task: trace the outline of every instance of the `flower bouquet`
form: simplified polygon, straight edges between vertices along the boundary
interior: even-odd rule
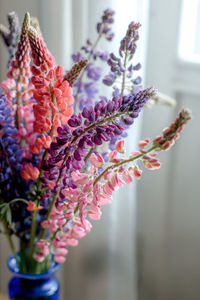
[[[1,83],[0,108],[0,166],[1,170],[0,183],[0,220],[2,224],[13,254],[16,268],[23,274],[42,274],[48,271],[52,264],[65,262],[69,247],[78,245],[79,240],[92,230],[90,220],[98,220],[101,216],[101,207],[111,203],[113,192],[124,185],[132,182],[133,178],[140,179],[142,172],[141,165],[151,170],[161,168],[157,155],[160,151],[167,150],[173,145],[184,125],[191,119],[190,112],[183,108],[173,123],[151,142],[148,138],[139,142],[138,149],[125,158],[125,138],[127,130],[134,122],[143,107],[156,93],[153,87],[142,89],[140,76],[134,77],[141,65],[130,63],[135,54],[140,24],[131,22],[119,46],[119,55],[96,49],[101,38],[111,41],[114,35],[111,28],[113,21],[114,12],[108,9],[104,13],[97,27],[98,36],[94,43],[88,40],[80,52],[73,55],[74,64],[71,70],[67,71],[57,64],[44,42],[38,23],[26,13],[21,30],[15,13],[10,13],[8,17],[10,28],[0,27],[1,34],[8,48],[10,55],[8,66],[8,78]],[[109,99],[99,93],[98,86],[101,81],[110,88],[111,94]],[[102,69],[95,63],[99,61],[109,65],[110,73],[102,78]],[[13,241],[14,236],[18,237],[19,247],[15,248]]]

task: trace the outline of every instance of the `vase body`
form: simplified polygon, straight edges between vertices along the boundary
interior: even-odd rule
[[[54,262],[47,272],[39,274],[28,274],[20,273],[16,263],[15,257],[11,256],[8,261],[8,269],[15,275],[11,279],[8,286],[8,292],[10,300],[31,300],[29,299],[36,300],[59,300],[59,282],[55,275],[60,265]]]

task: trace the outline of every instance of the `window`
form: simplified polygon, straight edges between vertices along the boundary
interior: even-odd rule
[[[180,35],[178,51],[178,55],[181,60],[198,63],[200,63],[200,19],[197,17],[200,16],[200,0],[183,0],[182,5],[181,21],[180,28]]]

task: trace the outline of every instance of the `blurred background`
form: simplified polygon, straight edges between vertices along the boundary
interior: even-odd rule
[[[144,87],[152,85],[160,91],[176,99],[177,103],[176,108],[165,105],[157,104],[150,108],[146,108],[134,127],[133,131],[129,133],[128,146],[132,151],[137,149],[137,140],[158,135],[162,129],[170,124],[182,106],[189,107],[193,114],[193,120],[185,129],[180,139],[170,151],[161,154],[162,168],[154,172],[144,170],[142,180],[116,193],[112,205],[104,208],[102,220],[93,223],[93,231],[80,242],[78,247],[70,249],[66,262],[62,267],[59,275],[61,282],[61,300],[122,300],[199,300],[200,288],[200,195],[199,172],[200,166],[199,157],[200,141],[199,136],[200,122],[200,0],[97,0],[0,0],[0,23],[7,25],[6,13],[15,10],[18,14],[22,22],[25,11],[38,18],[46,43],[58,63],[68,69],[72,66],[71,53],[78,51],[88,37],[94,41],[96,34],[95,27],[103,11],[109,7],[115,10],[115,40],[111,43],[102,43],[101,47],[117,53],[119,42],[125,33],[128,25],[132,20],[139,21],[142,25],[135,63],[141,61]],[[6,267],[6,261],[9,251],[5,240],[1,236],[0,241],[0,293],[5,293],[8,280],[10,276]],[[0,81],[6,77],[7,53],[1,40],[0,43]]]

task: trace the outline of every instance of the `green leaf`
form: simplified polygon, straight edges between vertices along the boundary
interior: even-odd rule
[[[43,188],[41,192],[41,196],[44,196],[45,193],[48,189],[48,187],[44,187],[46,188]]]
[[[8,208],[6,212],[6,220],[8,224],[11,224],[12,222],[12,216],[11,211],[9,205]]]
[[[9,204],[5,203],[1,208],[0,211],[1,215],[5,216],[3,215],[5,215],[8,208],[9,208]]]

